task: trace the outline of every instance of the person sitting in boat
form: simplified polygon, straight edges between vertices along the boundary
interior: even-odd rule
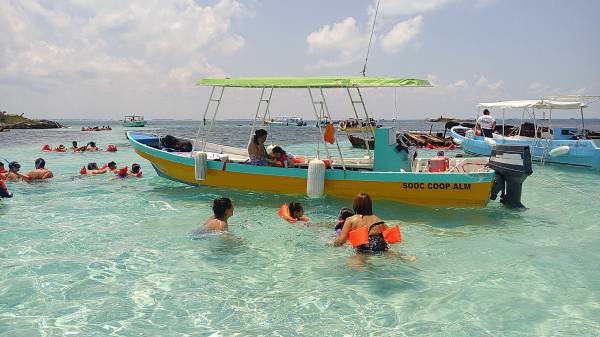
[[[293,167],[294,165],[292,156],[288,155],[280,146],[276,146],[272,148],[273,158],[270,162],[274,166],[287,168],[289,167]]]
[[[213,216],[206,220],[200,230],[194,232],[224,231],[228,231],[228,220],[234,213],[234,206],[229,198],[222,197],[214,200],[212,208],[213,210]]]
[[[250,160],[250,165],[266,166],[268,163],[267,152],[264,144],[267,138],[267,131],[263,129],[258,129],[253,136],[252,139],[248,145],[248,152]]]
[[[29,180],[43,180],[48,179],[53,177],[53,172],[45,168],[45,160],[42,158],[38,158],[35,162],[35,169],[29,172],[27,175],[29,178]]]
[[[478,118],[476,122],[476,130],[480,130],[480,131],[484,137],[491,138],[493,137],[493,132],[496,126],[496,122],[494,117],[490,115],[490,111],[488,109],[484,109],[483,114],[483,115]]]
[[[96,146],[95,142],[90,142],[87,144],[86,151],[96,152],[101,150]]]

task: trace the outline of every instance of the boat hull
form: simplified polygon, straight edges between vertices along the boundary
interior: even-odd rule
[[[136,121],[134,122],[124,122],[123,125],[125,127],[144,127],[146,125],[146,121]]]
[[[324,191],[326,195],[344,198],[352,198],[360,192],[369,193],[374,199],[395,201],[411,205],[441,207],[480,208],[488,203],[495,172],[461,174],[457,173],[435,173],[345,171],[336,169],[326,171]],[[138,142],[128,134],[133,147],[138,154],[151,162],[159,176],[191,185],[202,185],[265,192],[306,195],[307,170],[300,168],[285,168],[258,166],[229,162],[209,161],[205,180],[199,181],[195,179],[194,158],[162,151],[145,145]]]
[[[522,139],[510,139],[504,138],[493,140],[500,145],[529,145],[533,161],[555,164],[586,167],[600,169],[600,149],[596,143],[592,140],[552,140],[540,139],[536,140]],[[452,137],[459,140],[465,152],[473,155],[484,156],[490,156],[492,147],[485,142],[485,138],[481,136],[474,136],[470,138],[462,136],[453,130],[451,130]],[[570,149],[567,154],[559,156],[550,156],[549,151],[562,146],[568,146]]]

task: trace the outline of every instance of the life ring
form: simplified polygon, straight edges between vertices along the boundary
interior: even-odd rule
[[[289,209],[288,204],[283,204],[278,211],[278,215],[287,221],[291,223],[295,223],[299,221],[306,222],[310,220],[306,217],[302,217],[298,219],[291,217]]]

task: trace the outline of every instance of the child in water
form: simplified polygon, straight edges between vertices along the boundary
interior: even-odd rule
[[[278,212],[278,215],[283,218],[290,223],[294,223],[298,221],[307,222],[310,220],[304,216],[304,212],[302,204],[297,202],[289,202],[291,203],[282,205]]]
[[[345,208],[341,208],[339,213],[338,220],[337,225],[336,223],[335,229],[336,235],[339,235],[345,223],[346,219],[354,215],[354,213],[352,209],[344,207]]]

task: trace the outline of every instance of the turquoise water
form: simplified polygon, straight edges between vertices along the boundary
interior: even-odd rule
[[[598,336],[600,332],[600,194],[600,173],[583,169],[534,165],[534,174],[525,182],[523,200],[529,209],[518,211],[505,209],[495,202],[479,210],[417,208],[386,202],[375,203],[375,212],[390,222],[400,222],[405,241],[393,249],[420,258],[411,264],[394,258],[372,257],[362,268],[350,267],[351,249],[326,247],[333,229],[318,224],[333,222],[339,208],[348,205],[348,201],[331,198],[312,200],[299,197],[312,221],[310,226],[291,225],[277,218],[276,212],[281,203],[292,200],[289,196],[204,188],[193,188],[157,177],[149,164],[130,149],[120,126],[111,132],[81,132],[76,129],[0,132],[0,158],[20,161],[25,172],[32,168],[34,159],[42,155],[57,177],[45,183],[8,183],[16,197],[0,201],[0,336],[58,336],[68,334],[86,336],[256,335],[355,336]],[[217,196],[230,196],[236,204],[229,235],[212,235],[193,241],[189,234],[211,214],[210,203]],[[107,176],[78,176],[80,166],[90,161],[103,163],[113,159],[120,165],[141,162],[144,175],[142,179],[109,180]],[[41,153],[42,144],[70,144],[71,139],[83,143],[94,139],[101,148],[112,142],[120,148],[117,153]],[[247,141],[247,126],[233,122],[220,125],[217,134],[234,145]],[[288,130],[271,132],[277,143],[284,135],[294,140],[290,148],[299,153],[306,150],[306,131]],[[153,127],[184,136],[195,133],[189,123],[164,122]]]

